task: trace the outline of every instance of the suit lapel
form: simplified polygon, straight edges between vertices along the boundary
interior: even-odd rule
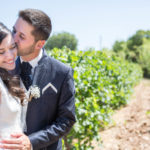
[[[41,82],[46,74],[46,68],[44,64],[40,65],[39,65],[36,67],[35,68],[34,72],[32,85],[40,85]]]
[[[47,59],[48,57],[45,52],[44,52],[43,56],[39,62],[38,61],[38,66],[34,68],[36,69],[34,71],[32,85],[37,85],[40,89],[41,92],[42,88],[41,90],[42,86],[41,88],[42,85],[42,81],[44,81],[46,75],[47,69]],[[30,132],[30,128],[32,125],[31,121],[34,116],[32,112],[34,108],[35,111],[37,106],[38,108],[39,106],[38,104],[37,101],[36,102],[31,100],[32,101],[28,103],[26,118],[27,129],[27,133]],[[49,68],[51,67],[49,66],[48,66]]]
[[[46,75],[46,69],[47,71],[46,65],[46,61],[48,56],[47,55],[45,51],[43,51],[43,56],[39,62],[38,61],[38,66],[36,67],[35,68],[33,76],[33,80],[32,85],[40,85],[41,81],[43,80],[45,75]]]

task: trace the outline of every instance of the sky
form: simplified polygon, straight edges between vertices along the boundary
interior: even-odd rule
[[[52,32],[51,37],[54,33],[67,32],[75,35],[78,40],[78,50],[85,50],[89,48],[94,48],[97,50],[101,50],[102,48],[106,48],[111,49],[111,48],[116,40],[126,40],[134,34],[140,29],[145,30],[150,30],[150,0],[3,0],[0,4],[1,5],[0,12],[0,21],[4,23],[8,28],[12,29],[13,26],[17,18],[18,12],[20,10],[28,8],[34,8],[39,9],[43,11],[51,17],[52,23]]]

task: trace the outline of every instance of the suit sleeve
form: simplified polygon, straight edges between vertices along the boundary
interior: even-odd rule
[[[75,91],[73,75],[73,70],[70,68],[66,75],[62,86],[61,89],[59,100],[58,109],[58,114],[56,119],[54,123],[39,131],[28,136],[32,144],[33,148],[34,149],[38,149],[46,147],[52,144],[58,140],[60,138],[69,132],[71,128],[75,122]]]

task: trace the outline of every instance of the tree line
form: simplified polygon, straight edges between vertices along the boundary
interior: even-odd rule
[[[115,42],[111,50],[108,51],[110,51],[115,55],[116,55],[124,59],[134,63],[138,63],[141,67],[144,73],[144,77],[146,77],[150,78],[150,60],[149,62],[150,56],[150,31],[148,30],[146,31],[142,30],[138,30],[135,34],[130,37],[125,41],[115,41]],[[66,47],[70,49],[71,50],[77,50],[78,45],[78,41],[75,35],[68,32],[63,32],[59,33],[56,33],[51,36],[48,40],[45,46],[46,49],[48,50],[52,50],[53,48],[57,48],[61,49],[64,47]]]

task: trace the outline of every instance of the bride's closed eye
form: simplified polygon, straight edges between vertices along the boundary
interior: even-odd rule
[[[10,49],[12,50],[16,48],[17,46],[15,43],[11,45]]]
[[[4,49],[0,49],[0,55],[4,54],[5,52],[5,50]]]
[[[13,50],[17,47],[16,43],[13,43],[9,48],[9,50]],[[7,51],[3,48],[1,49],[0,50],[0,55],[6,54],[4,53]]]

